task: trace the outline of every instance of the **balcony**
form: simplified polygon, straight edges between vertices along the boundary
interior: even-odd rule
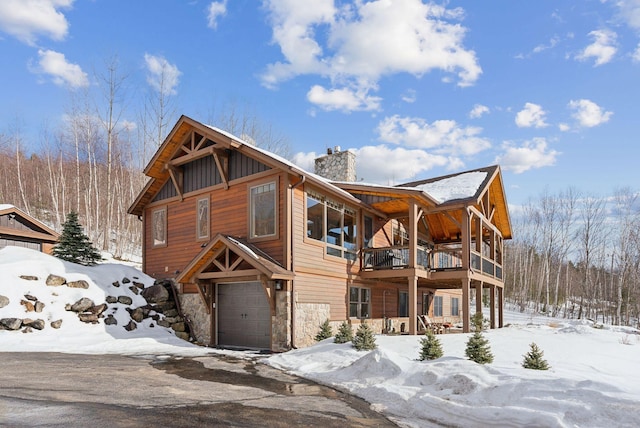
[[[393,246],[380,248],[367,248],[362,250],[360,259],[361,265],[361,271],[376,271],[409,268],[409,246]],[[463,270],[462,255],[462,248],[437,248],[433,249],[421,246],[417,246],[417,267],[432,272],[455,271]],[[470,261],[471,269],[476,272],[502,280],[502,266],[498,262],[471,250]]]

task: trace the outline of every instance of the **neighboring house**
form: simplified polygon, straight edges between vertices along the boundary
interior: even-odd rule
[[[191,320],[192,332],[201,343],[216,346],[235,346],[280,351],[311,344],[322,322],[328,318],[335,330],[344,319],[355,325],[365,321],[379,333],[390,329],[415,335],[429,323],[462,323],[464,331],[470,330],[470,313],[481,310],[482,298],[476,299],[476,309],[470,308],[472,290],[490,301],[491,327],[503,326],[503,239],[511,239],[511,228],[500,168],[495,166],[399,186],[384,186],[355,182],[355,154],[337,149],[316,160],[316,174],[309,173],[276,155],[246,143],[232,135],[182,116],[143,172],[151,178],[128,211],[143,221],[143,271],[152,276],[176,281],[183,311]]]
[[[5,204],[0,204],[0,249],[9,246],[15,246],[32,249],[46,253],[51,254],[54,246],[59,238],[59,234],[38,220],[30,216],[13,205]]]

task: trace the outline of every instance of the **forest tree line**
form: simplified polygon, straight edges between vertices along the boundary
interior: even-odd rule
[[[581,193],[572,187],[557,194],[544,193],[511,214],[514,239],[505,242],[505,297],[522,308],[528,307],[536,312],[569,318],[586,319],[619,325],[637,325],[640,314],[640,197],[637,191],[627,188],[614,190],[613,196],[605,198]]]

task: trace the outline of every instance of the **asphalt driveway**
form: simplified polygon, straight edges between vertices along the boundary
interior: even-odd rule
[[[325,427],[392,427],[396,425],[371,409],[366,402],[343,393],[282,372],[254,361],[218,356],[161,359],[137,358],[115,355],[87,355],[48,353],[0,353],[0,426],[15,427],[203,427],[211,426],[258,427],[320,426]]]

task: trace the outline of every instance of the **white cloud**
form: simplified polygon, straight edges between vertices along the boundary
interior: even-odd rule
[[[619,18],[623,20],[627,25],[636,30],[640,30],[640,0],[618,0],[614,3],[619,9]]]
[[[554,165],[557,157],[560,153],[547,147],[546,139],[541,138],[537,138],[526,142],[520,147],[515,146],[508,142],[503,144],[504,153],[500,156],[496,157],[495,162],[501,165],[504,170],[510,170],[517,174],[522,173],[530,169]]]
[[[207,14],[208,27],[213,29],[217,29],[218,18],[226,15],[227,10],[226,5],[227,7],[227,0],[217,1],[212,2],[207,9],[208,16]]]
[[[410,73],[418,77],[433,70],[440,70],[457,76],[459,86],[469,86],[476,82],[482,71],[477,61],[475,52],[464,48],[463,41],[466,30],[459,22],[462,17],[462,9],[450,9],[430,3],[425,5],[421,0],[390,0],[355,1],[337,8],[332,0],[320,0],[312,2],[304,2],[289,0],[265,0],[273,31],[273,42],[280,46],[284,61],[268,65],[261,79],[266,87],[275,87],[281,82],[302,74],[313,74],[329,78],[335,87],[347,87],[362,86],[369,88],[376,86],[381,77],[398,73]]]
[[[614,112],[605,111],[595,103],[586,99],[581,99],[579,100],[572,100],[568,103],[568,107],[573,111],[572,115],[578,122],[581,127],[594,127],[602,124],[608,122]]]
[[[83,71],[79,65],[67,62],[64,54],[50,50],[38,50],[39,60],[38,65],[34,67],[30,67],[31,71],[38,74],[45,74],[50,76],[55,84],[61,86],[66,86],[73,88],[85,87],[89,85],[88,75]]]
[[[403,145],[414,148],[427,149],[436,154],[442,155],[465,156],[473,155],[489,148],[491,144],[488,140],[479,136],[483,128],[475,127],[462,127],[452,120],[438,120],[430,124],[419,118],[402,117],[395,115],[384,119],[378,124],[379,139],[384,142]]]
[[[360,89],[352,90],[347,88],[337,89],[326,89],[318,85],[314,85],[307,94],[307,99],[312,103],[327,111],[335,110],[339,110],[347,112],[352,111],[363,111],[380,110],[380,104],[381,98],[368,95],[368,91],[364,89]]]
[[[177,67],[176,65],[169,63],[163,56],[156,56],[145,53],[144,58],[148,73],[147,78],[148,84],[157,91],[165,94],[166,95],[174,95],[177,93],[176,88],[179,83],[179,78],[182,73]]]
[[[632,55],[632,60],[635,62],[640,62],[640,42]]]
[[[475,104],[469,114],[470,119],[471,118],[480,118],[482,115],[490,113],[490,109],[487,106],[479,104]]]
[[[595,58],[595,62],[594,66],[599,66],[607,63],[611,61],[617,51],[617,42],[616,44],[617,35],[615,32],[608,30],[596,30],[590,32],[589,35],[594,39],[593,43],[589,45],[575,57],[577,60],[585,61],[591,58]]]
[[[416,91],[412,89],[408,89],[401,97],[402,101],[406,102],[407,103],[413,103],[416,101],[417,97]]]
[[[563,132],[567,132],[571,129],[569,125],[565,123],[560,123],[558,126],[559,130]]]
[[[435,167],[447,166],[453,164],[452,168],[457,168],[461,163],[460,159],[431,154],[424,150],[416,149],[408,149],[401,147],[389,147],[385,145],[377,146],[365,146],[353,151],[357,154],[356,167],[358,180],[387,185],[392,185],[409,181],[419,174]]]
[[[535,104],[527,102],[522,110],[516,114],[515,122],[518,127],[530,127],[541,128],[547,126],[545,119],[546,112],[542,109],[540,105]]]
[[[54,40],[62,40],[66,37],[68,30],[68,23],[65,17],[58,9],[70,8],[75,0],[2,0],[0,3],[0,30],[5,32],[30,45],[34,46],[36,42],[38,35],[44,35]]]
[[[555,36],[554,37],[550,39],[548,44],[546,46],[545,44],[541,44],[535,47],[534,48],[532,52],[535,54],[545,51],[545,50],[554,48],[558,43],[560,41],[559,37]]]

